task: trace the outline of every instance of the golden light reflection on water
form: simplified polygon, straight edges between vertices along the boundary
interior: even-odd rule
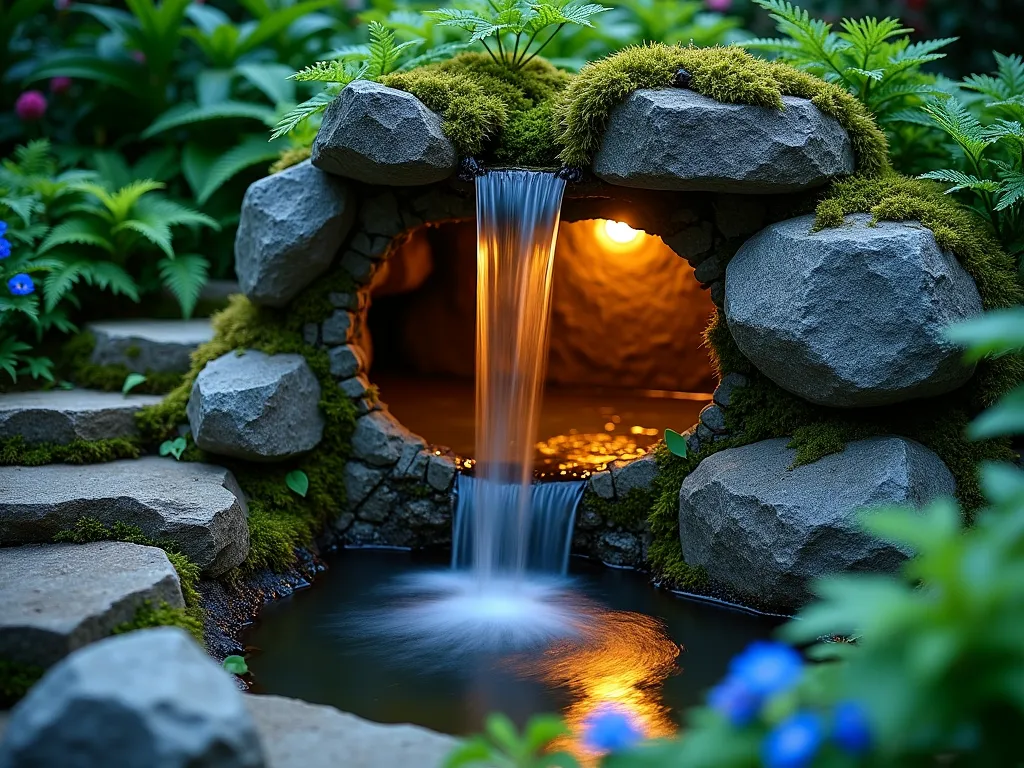
[[[551,749],[571,752],[585,766],[596,766],[600,754],[587,749],[582,740],[583,723],[599,707],[611,705],[632,714],[635,724],[647,739],[673,736],[679,730],[662,698],[662,687],[665,680],[676,671],[680,647],[668,637],[664,625],[656,619],[639,613],[619,611],[595,613],[581,639],[552,645],[540,658],[513,660],[515,669],[526,676],[539,678],[549,685],[565,688],[571,696],[571,702],[562,714],[573,733],[553,743]]]

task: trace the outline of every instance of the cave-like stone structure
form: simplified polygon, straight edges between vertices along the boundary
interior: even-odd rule
[[[859,219],[827,235],[813,235],[810,219],[791,218],[830,180],[854,172],[853,152],[846,131],[807,101],[788,97],[783,115],[762,107],[726,105],[672,91],[639,91],[614,111],[593,168],[566,189],[561,221],[617,220],[656,236],[687,264],[720,313],[743,328],[736,341],[765,375],[794,394],[816,400],[808,388],[838,381],[856,394],[839,404],[892,403],[951,388],[971,374],[954,368],[948,347],[937,341],[936,327],[982,311],[974,283],[919,223],[887,224],[883,236]],[[307,285],[341,276],[351,288],[330,294],[331,311],[302,329],[306,343],[328,350],[337,386],[354,401],[359,415],[344,475],[349,507],[333,524],[345,543],[408,546],[447,543],[451,534],[451,490],[457,470],[455,456],[402,426],[377,397],[369,374],[373,352],[366,319],[374,285],[418,278],[389,272],[388,260],[404,248],[414,248],[421,228],[474,220],[474,183],[455,177],[447,149],[437,135],[437,116],[386,86],[361,84],[347,89],[328,117],[314,147],[313,158],[255,183],[246,195],[236,245],[236,268],[246,296],[255,304],[284,309]],[[604,502],[616,503],[650,487],[659,470],[650,456],[634,462],[619,462],[592,476],[577,522],[573,549],[617,565],[643,566],[650,537],[646,522],[614,521],[600,511]],[[786,564],[769,557],[725,569],[699,559],[717,547],[692,542],[683,548],[731,593],[750,601],[789,607],[802,601],[806,573],[789,580],[771,571]],[[913,339],[915,378],[906,387],[874,369],[857,381],[841,340],[862,337],[874,346],[893,344],[897,350],[856,350],[860,358],[881,357],[898,369],[901,333]],[[726,411],[745,378],[734,373],[718,383],[713,400],[686,436],[691,450],[728,438]],[[872,280],[897,292],[912,280],[917,301],[904,301],[897,325],[891,313],[860,313],[847,299],[871,290]],[[410,155],[406,164],[366,148],[351,136],[355,132],[408,132]],[[681,514],[703,499],[729,510],[728,483],[694,488],[707,473],[694,473]],[[837,526],[822,525],[818,536],[805,514],[793,546],[848,547],[849,542],[828,539]],[[767,495],[751,502],[785,534],[786,505]],[[915,487],[913,473],[894,498],[927,501],[934,486]],[[761,485],[795,481],[782,461]],[[748,585],[794,583],[789,593],[759,594]],[[787,282],[785,263],[798,256],[801,272]],[[823,512],[822,520],[853,515],[853,508]],[[816,240],[827,246],[828,259],[814,260]],[[650,147],[647,154],[617,151],[626,145]],[[435,160],[433,175],[424,173],[424,153]],[[821,389],[816,401],[829,403],[834,391]],[[892,243],[922,243],[912,254]],[[716,479],[728,457],[726,450],[718,454]],[[717,134],[702,145],[699,137],[713,126]],[[830,292],[845,311],[821,299]],[[838,258],[848,262],[845,269],[828,269]],[[883,565],[896,568],[900,557],[893,555]],[[840,453],[830,460],[840,466],[847,459]],[[881,478],[890,468],[875,468]]]

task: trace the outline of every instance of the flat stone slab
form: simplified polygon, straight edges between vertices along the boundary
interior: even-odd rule
[[[158,396],[132,395],[81,389],[59,390],[18,392],[0,395],[0,439],[20,437],[27,443],[46,443],[67,444],[75,440],[96,440],[131,437],[138,435],[134,416],[142,407],[159,403],[162,398]]]
[[[344,181],[313,167],[308,160],[254,182],[244,195],[235,243],[235,266],[242,292],[255,304],[282,308],[329,268],[352,225],[356,207],[354,196]]]
[[[930,230],[917,222],[879,222],[872,226],[868,214],[846,216],[843,226],[813,231],[813,214],[773,224],[746,242],[726,267],[725,312],[729,328],[741,352],[777,385],[812,402],[835,407],[879,406],[944,394],[964,384],[973,374],[975,366],[964,364],[962,351],[945,336],[949,326],[982,313],[982,304],[976,285],[951,252],[941,250]]]
[[[752,194],[785,193],[821,186],[834,176],[851,174],[854,169],[854,156],[848,135],[834,118],[824,115],[809,100],[783,96],[784,109],[723,103],[686,89],[647,89],[636,91],[613,111],[592,167],[596,175],[611,184],[656,190],[703,191]]]
[[[940,458],[920,443],[894,436],[879,436],[849,443],[842,452],[824,457],[815,462],[791,468],[797,452],[787,447],[789,438],[772,439],[721,451],[705,458],[682,483],[679,501],[680,540],[686,564],[705,567],[712,580],[730,589],[742,600],[774,610],[790,612],[810,600],[809,582],[818,577],[846,571],[895,572],[911,553],[901,547],[866,534],[858,521],[862,510],[891,505],[920,506],[940,496],[952,496],[956,482]]]
[[[69,656],[47,673],[12,711],[5,738],[0,744],[0,765],[4,768],[98,768],[267,768],[256,731],[233,679],[180,628],[164,627],[136,631],[102,640]]]
[[[438,182],[452,175],[456,169],[457,152],[443,131],[441,118],[411,94],[367,80],[356,80],[349,84],[328,107],[312,149],[311,164],[327,172],[371,184],[397,186],[423,185]]]
[[[190,558],[209,576],[217,576],[240,564],[248,554],[249,544],[246,503],[232,473],[222,467],[155,457],[79,466],[56,464],[33,467],[0,467],[0,545],[49,542],[58,532],[72,528],[81,517],[93,517],[109,527],[118,521],[135,526],[156,542],[168,544]]]
[[[162,549],[120,542],[95,542],[87,544],[50,544],[0,548],[0,656],[27,664],[47,667],[79,648],[108,636],[115,627],[133,619],[137,609],[147,601],[155,607],[164,603],[180,609],[184,604],[177,574]]]
[[[209,319],[175,320],[153,319],[128,319],[94,322],[86,326],[96,339],[90,362],[99,365],[124,365],[131,371],[140,373],[153,372],[186,373],[191,367],[190,355],[197,347],[213,339],[213,330]]]
[[[411,768],[440,768],[448,755],[459,743],[455,738],[412,725],[385,725],[371,722],[328,706],[317,705],[284,697],[246,694],[244,698],[246,707],[255,721],[269,768]]]
[[[261,462],[279,461],[310,450],[321,441],[325,422],[319,407],[321,392],[320,384],[303,356],[298,354],[267,355],[253,349],[242,354],[232,351],[208,363],[198,375],[193,385],[187,407],[187,414],[193,437],[199,447],[212,453]]]

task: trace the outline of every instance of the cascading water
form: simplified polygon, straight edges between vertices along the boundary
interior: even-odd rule
[[[536,430],[547,356],[553,257],[565,182],[553,174],[518,170],[493,171],[476,180],[477,215],[476,478],[462,477],[459,482],[452,566],[469,569],[483,582],[498,575],[521,574],[527,569],[558,573],[565,570],[575,508],[582,494],[582,482],[534,487],[531,483]]]
[[[547,355],[553,257],[565,182],[553,174],[529,171],[492,171],[476,180],[478,235],[476,435],[476,477],[459,476],[451,571],[417,576],[393,585],[402,603],[366,622],[376,636],[383,628],[392,638],[409,640],[405,652],[426,652],[434,663],[440,662],[439,647],[455,652],[518,648],[548,644],[553,640],[584,635],[593,629],[595,606],[566,588],[564,580],[576,507],[583,494],[583,482],[531,484],[537,423]]]

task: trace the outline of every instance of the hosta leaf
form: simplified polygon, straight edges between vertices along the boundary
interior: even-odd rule
[[[140,138],[147,139],[171,129],[215,120],[230,119],[251,119],[260,121],[269,126],[274,126],[275,111],[267,106],[237,101],[228,101],[204,106],[192,103],[183,103],[173,107],[155,120],[142,134]]]
[[[295,102],[295,86],[290,77],[293,73],[292,69],[286,65],[278,63],[254,63],[240,65],[236,68],[237,72],[254,87],[266,95],[272,104],[291,103]]]
[[[158,266],[162,282],[173,294],[181,307],[184,319],[190,318],[203,287],[207,280],[209,264],[206,258],[197,254],[183,254],[168,258],[161,259]]]

